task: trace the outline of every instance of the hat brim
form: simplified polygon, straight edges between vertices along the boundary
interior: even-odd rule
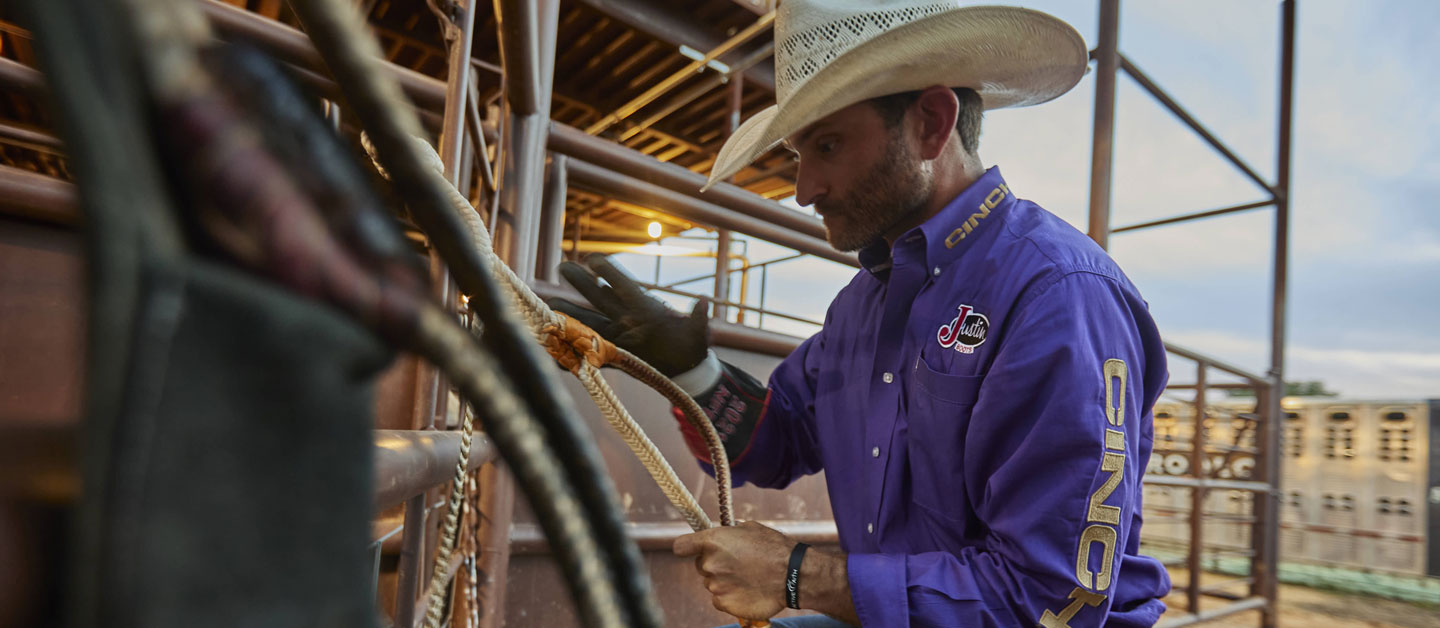
[[[720,149],[705,188],[731,176],[780,143],[787,136],[845,107],[876,97],[941,85],[972,88],[980,94],[986,110],[1039,104],[1054,99],[1075,86],[1086,72],[1089,52],[1080,34],[1062,20],[1038,11],[1016,7],[961,7],[913,21],[886,31],[840,55],[796,88],[787,101],[765,109],[745,121]]]

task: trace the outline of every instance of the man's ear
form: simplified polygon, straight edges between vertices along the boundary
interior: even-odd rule
[[[955,131],[959,104],[954,92],[948,87],[937,85],[924,89],[915,103],[918,120],[920,124],[918,150],[921,159],[932,160],[941,155],[953,137],[958,142]]]

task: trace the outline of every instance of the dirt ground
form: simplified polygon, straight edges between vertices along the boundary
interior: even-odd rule
[[[1282,584],[1279,589],[1280,627],[1288,628],[1440,628],[1440,606],[1417,604]],[[1185,586],[1188,580],[1187,571],[1172,568],[1171,575],[1175,590],[1164,600],[1170,609],[1163,618],[1186,614]],[[1247,610],[1199,625],[1209,628],[1254,628],[1259,626],[1260,612]],[[1228,602],[1220,599],[1202,597],[1202,608],[1206,610],[1222,606]],[[1205,574],[1202,582],[1217,583],[1235,578],[1222,574]]]

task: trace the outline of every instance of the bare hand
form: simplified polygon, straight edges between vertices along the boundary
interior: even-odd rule
[[[790,552],[796,543],[779,532],[751,520],[732,527],[714,528],[682,536],[675,541],[673,549],[677,556],[696,556],[697,570],[704,579],[705,587],[711,594],[714,607],[737,618],[757,620],[768,619],[784,609],[785,576]]]

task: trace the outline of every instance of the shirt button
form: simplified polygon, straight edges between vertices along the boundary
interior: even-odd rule
[[[874,527],[873,523],[869,523],[868,525],[867,523],[867,533],[872,533],[873,535]]]
[[[939,276],[941,273],[941,268],[937,266],[937,267],[934,268],[932,272],[934,276]]]
[[[882,375],[882,381],[885,383],[892,383],[894,378],[893,374],[890,372],[884,372]]]
[[[872,448],[872,457],[877,459],[880,455],[880,449],[878,446]]]

